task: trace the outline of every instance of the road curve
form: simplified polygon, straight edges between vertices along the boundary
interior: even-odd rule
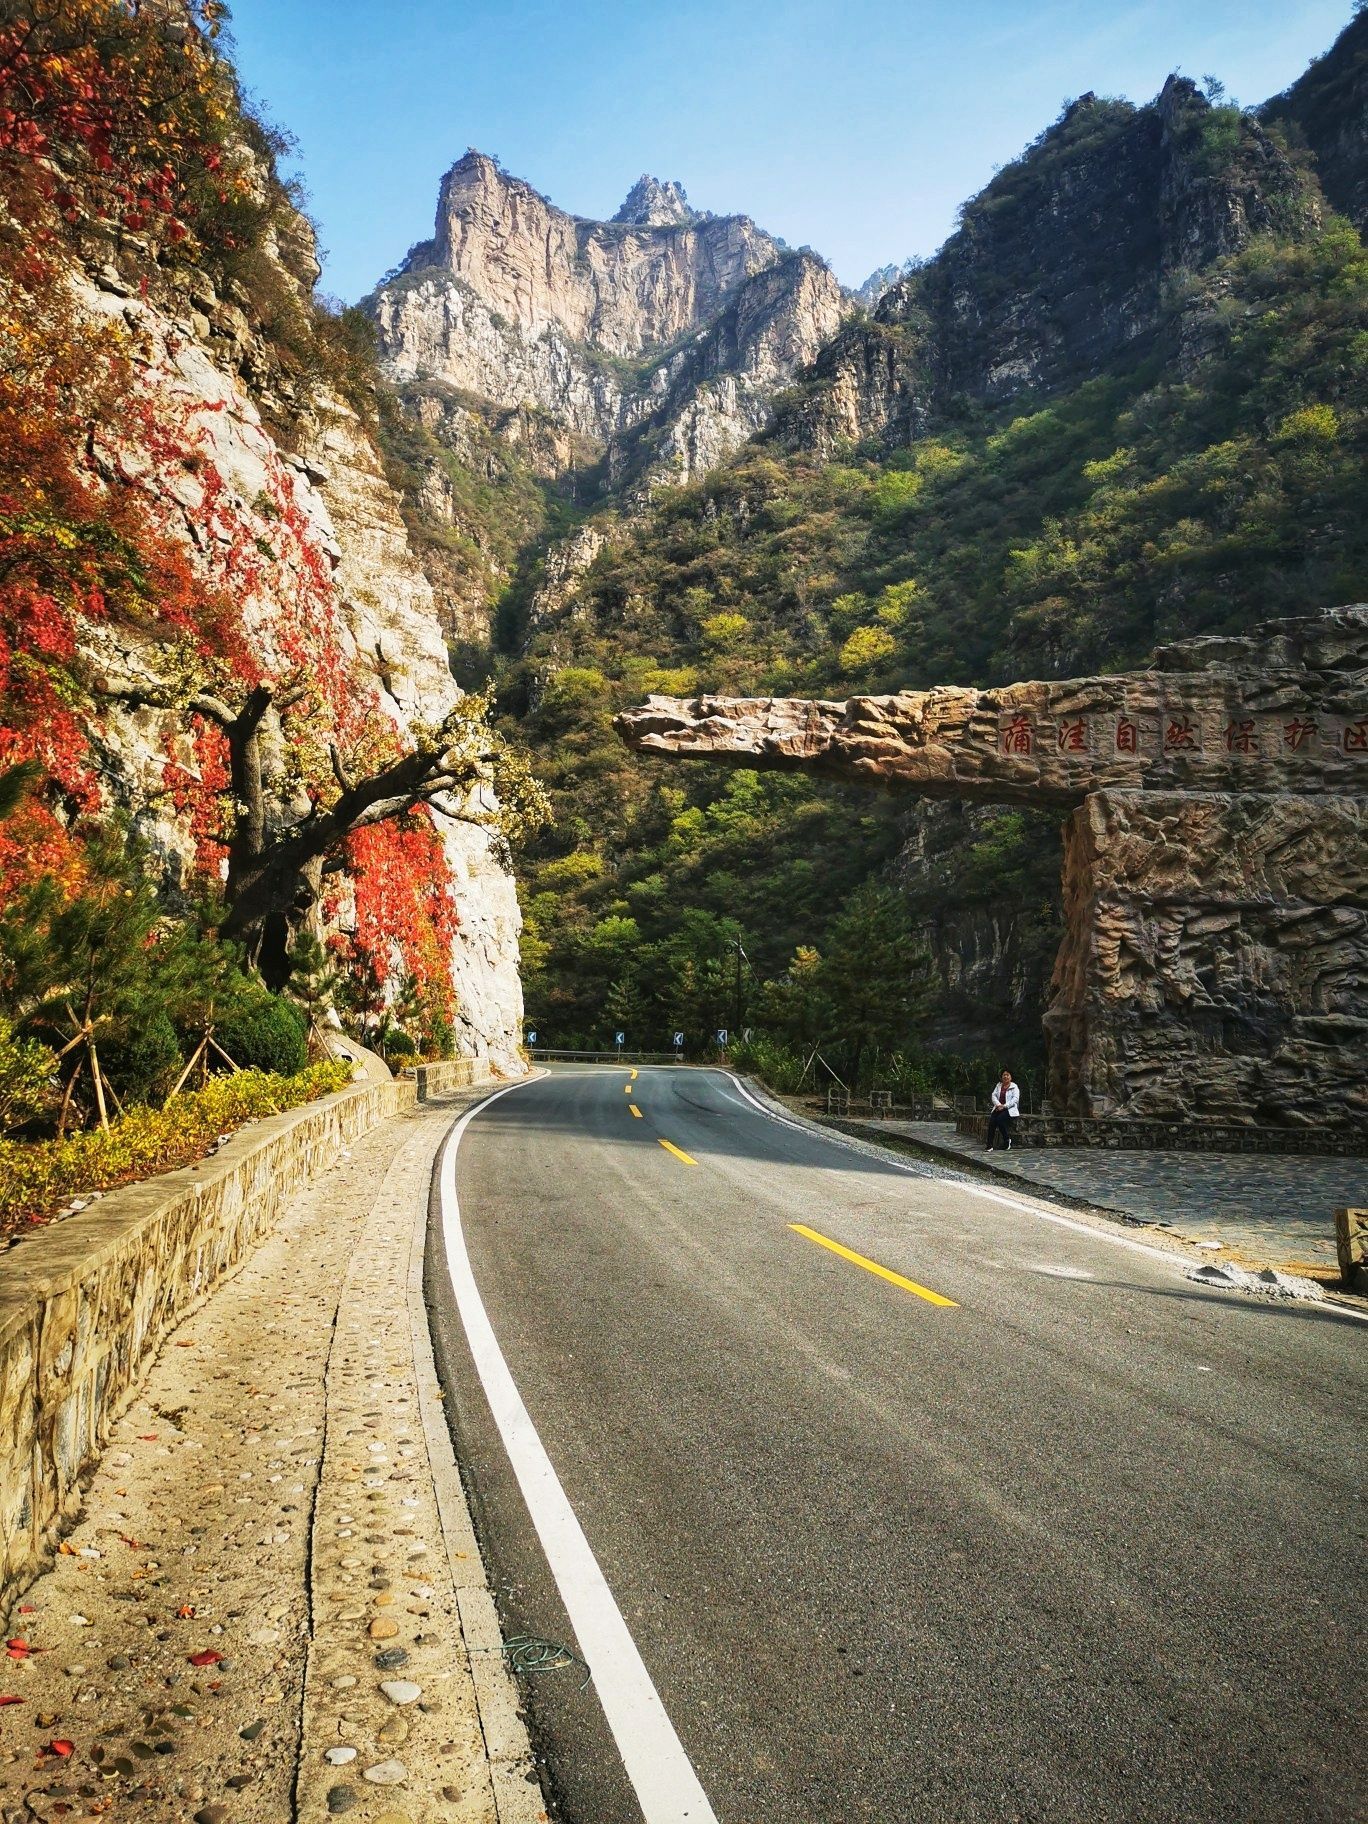
[[[930,1171],[907,1170],[759,1113],[723,1072],[562,1068],[482,1109],[463,1137],[455,1165],[462,1226],[476,1285],[526,1407],[720,1824],[881,1824],[970,1820],[1348,1820],[1368,1816],[1361,1707],[1365,1581],[1363,1415],[1368,1406],[1364,1326],[1325,1307],[1266,1304],[1195,1287],[1171,1264],[1112,1238],[1044,1222]],[[570,1628],[474,1370],[439,1244],[432,1247],[427,1285],[454,1429],[509,1632],[570,1639]],[[590,1685],[563,1671],[526,1680],[533,1722],[558,1814],[571,1824],[618,1824],[642,1816]]]

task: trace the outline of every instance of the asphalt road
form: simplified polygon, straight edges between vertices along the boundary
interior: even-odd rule
[[[720,1824],[946,1824],[960,1820],[1339,1820],[1368,1818],[1363,1722],[1368,1326],[1321,1306],[1273,1305],[1194,1287],[1172,1263],[996,1204],[941,1176],[873,1159],[758,1113],[722,1072],[564,1068],[483,1108],[461,1140],[456,1173],[469,1261],[507,1364]],[[428,1285],[454,1428],[508,1632],[571,1640],[569,1625],[475,1373],[439,1250],[432,1249]],[[624,1824],[641,1816],[594,1693],[572,1668],[525,1680],[548,1791],[567,1824]],[[795,1230],[797,1223],[948,1301],[938,1305]]]

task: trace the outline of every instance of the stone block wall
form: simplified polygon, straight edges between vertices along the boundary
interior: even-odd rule
[[[438,1061],[432,1064],[417,1066],[414,1071],[418,1101],[425,1102],[440,1097],[456,1089],[470,1087],[488,1075],[488,1067],[483,1060],[464,1058]]]
[[[79,1504],[81,1474],[103,1447],[114,1419],[138,1384],[163,1340],[272,1229],[280,1204],[364,1132],[415,1102],[412,1083],[382,1082],[357,1085],[314,1104],[251,1125],[202,1163],[111,1193],[83,1212],[25,1241],[0,1259],[0,1610],[8,1609],[55,1543],[63,1518]]]
[[[1050,1059],[1049,1100],[1052,1110],[1090,1115],[1363,1129],[1368,1109],[1368,799],[1353,796],[1101,791],[1090,795],[1065,826],[1065,939],[1056,962],[1046,1026]]]

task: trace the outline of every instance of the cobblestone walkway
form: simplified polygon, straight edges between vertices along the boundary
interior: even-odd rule
[[[522,1824],[544,1817],[444,1428],[425,1428],[423,1408],[440,1413],[415,1278],[431,1160],[456,1108],[475,1093],[383,1124],[290,1204],[273,1236],[167,1342],[140,1396],[117,1427],[63,1551],[8,1617],[9,1656],[0,1659],[0,1695],[24,1700],[0,1707],[0,1817],[11,1820],[88,1817],[226,1824],[272,1824],[350,1814],[355,1824]]]
[[[953,1123],[860,1120],[847,1124],[871,1135],[893,1133],[961,1159],[1036,1191],[1056,1192],[1148,1222],[1166,1224],[1183,1237],[1218,1241],[1233,1251],[1264,1264],[1335,1267],[1334,1208],[1368,1202],[1368,1158],[1115,1151],[1081,1147],[1023,1148],[989,1154],[982,1145],[956,1133]]]

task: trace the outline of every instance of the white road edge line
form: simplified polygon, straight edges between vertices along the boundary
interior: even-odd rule
[[[496,1092],[460,1118],[443,1144],[439,1183],[444,1241],[455,1296],[477,1370],[517,1480],[571,1622],[580,1651],[592,1669],[593,1684],[647,1824],[717,1824],[716,1817],[669,1718],[615,1600],[523,1402],[497,1340],[475,1280],[464,1237],[456,1188],[456,1156],[462,1135],[474,1116],[525,1083],[514,1083]]]
[[[969,1194],[1036,1218],[1153,1258],[1180,1272],[1191,1263],[1183,1257],[1133,1238],[1065,1216],[1061,1213],[958,1179],[957,1186]],[[782,1116],[759,1101],[732,1071],[724,1071],[725,1075],[750,1105],[774,1122],[821,1139],[827,1136],[805,1124]],[[1314,1307],[1353,1317],[1359,1321],[1368,1322],[1368,1315],[1328,1298]],[[890,1158],[887,1162],[911,1176],[922,1176],[916,1169]],[[831,1137],[838,1145],[842,1137],[834,1132]],[[1208,1290],[1220,1292],[1221,1287],[1213,1286]]]

